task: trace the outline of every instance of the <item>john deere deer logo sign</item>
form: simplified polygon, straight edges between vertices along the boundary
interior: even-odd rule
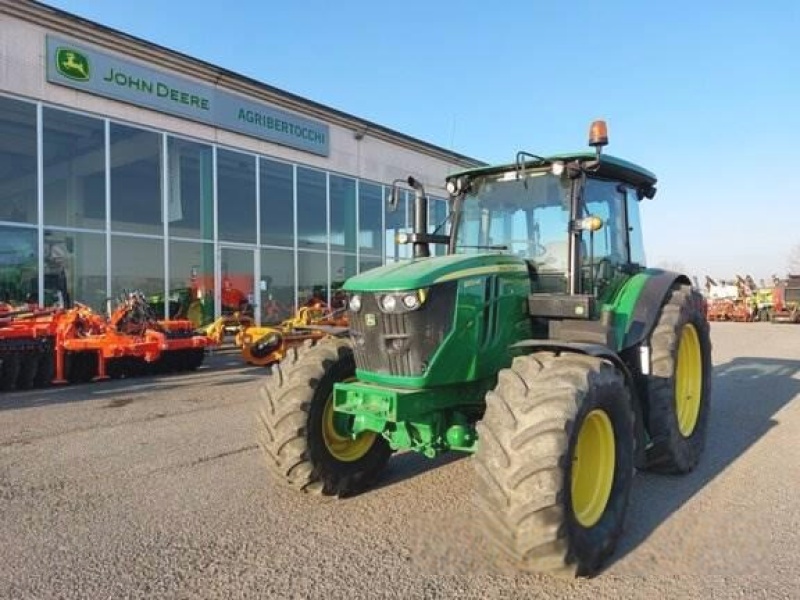
[[[45,76],[48,83],[126,103],[133,106],[154,110],[323,156],[329,155],[329,128],[327,124],[238,93],[230,92],[202,81],[203,77],[186,77],[151,65],[118,52],[108,52],[104,49],[47,33],[46,38],[46,63]],[[0,0],[1,6],[7,0]]]
[[[57,48],[56,57],[56,66],[59,73],[71,79],[78,81],[89,81],[91,74],[89,60],[85,55],[73,49],[72,48]]]

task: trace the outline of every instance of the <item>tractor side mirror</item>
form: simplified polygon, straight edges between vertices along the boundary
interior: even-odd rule
[[[637,188],[637,196],[640,201],[645,198],[650,199],[654,199],[657,189],[653,186],[648,186],[644,187]]]

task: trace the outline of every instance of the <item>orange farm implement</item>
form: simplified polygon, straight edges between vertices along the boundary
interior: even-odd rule
[[[163,321],[158,319],[140,292],[133,292],[122,295],[117,307],[108,319],[81,305],[68,309],[46,309],[30,308],[0,311],[0,390],[27,389],[54,384],[85,382],[155,373],[195,370],[203,363],[206,348],[214,343],[208,336],[195,334],[191,321]]]

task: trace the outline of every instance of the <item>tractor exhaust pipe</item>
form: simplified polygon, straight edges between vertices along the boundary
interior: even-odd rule
[[[416,234],[413,244],[413,254],[414,258],[424,258],[430,256],[429,244],[419,240],[424,238],[428,233],[428,200],[422,183],[410,175],[407,180],[408,185],[415,190],[414,215],[414,224],[413,233]]]
[[[413,248],[413,258],[430,258],[430,243],[449,243],[449,236],[433,235],[428,233],[428,199],[424,187],[420,181],[416,180],[412,175],[405,179],[397,179],[393,182],[389,202],[388,211],[396,211],[400,196],[399,183],[403,183],[415,190],[414,213],[413,230],[411,234],[398,234],[396,242],[402,244],[411,244]]]

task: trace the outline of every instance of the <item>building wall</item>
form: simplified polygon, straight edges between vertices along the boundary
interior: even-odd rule
[[[0,13],[0,174],[0,302],[36,301],[43,304],[80,302],[101,310],[119,293],[137,288],[157,302],[172,298],[162,309],[167,315],[186,316],[187,303],[204,308],[204,322],[243,303],[265,322],[277,321],[316,294],[335,304],[338,289],[346,278],[389,261],[409,258],[409,248],[395,245],[394,234],[409,229],[411,194],[403,195],[397,212],[385,210],[391,181],[412,175],[425,183],[431,198],[431,229],[447,215],[441,187],[445,174],[465,166],[463,157],[445,161],[435,149],[416,148],[406,140],[392,141],[385,131],[371,132],[367,123],[342,124],[340,118],[329,121],[329,156],[324,157],[195,122],[47,83],[45,37],[50,29]],[[56,31],[64,37],[70,29],[61,23]]]
[[[432,193],[444,194],[443,177],[457,168],[455,164],[410,150],[373,137],[368,130],[361,139],[357,139],[356,130],[330,124],[330,157],[322,157],[252,138],[247,136],[96,96],[48,83],[45,77],[45,36],[48,30],[40,26],[0,14],[0,46],[4,60],[0,64],[0,89],[13,91],[18,94],[55,104],[183,135],[217,143],[239,149],[276,157],[376,181],[387,182],[412,175],[425,183]]]

